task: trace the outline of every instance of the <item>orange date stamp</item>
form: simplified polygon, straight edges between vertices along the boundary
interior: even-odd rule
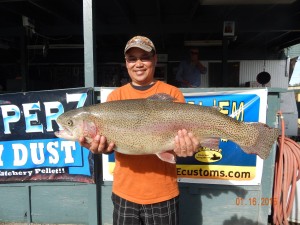
[[[277,205],[277,198],[267,198],[263,197],[259,198],[255,197],[251,197],[247,199],[241,198],[242,197],[237,197],[235,202],[237,206],[266,206]]]

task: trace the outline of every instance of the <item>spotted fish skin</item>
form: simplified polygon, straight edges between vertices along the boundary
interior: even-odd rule
[[[178,103],[166,100],[152,99],[133,99],[108,102],[98,104],[68,111],[59,116],[57,122],[64,130],[54,133],[59,137],[71,140],[77,140],[81,136],[85,136],[88,143],[98,134],[103,135],[107,138],[108,142],[114,142],[116,147],[115,150],[125,154],[137,155],[150,154],[155,154],[167,151],[175,148],[175,144],[174,139],[179,129],[185,129],[194,134],[198,139],[203,147],[217,148],[219,146],[213,146],[211,140],[220,138],[231,140],[240,146],[245,153],[252,154],[256,154],[263,159],[267,158],[279,134],[278,129],[272,128],[262,123],[249,123],[241,122],[219,112],[216,108],[182,103]]]

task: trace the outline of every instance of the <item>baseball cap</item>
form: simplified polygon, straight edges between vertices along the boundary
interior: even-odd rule
[[[124,50],[124,54],[131,48],[136,47],[148,52],[151,52],[153,50],[155,53],[156,51],[155,47],[153,43],[149,38],[142,36],[136,36],[132,38],[127,42],[127,43]]]

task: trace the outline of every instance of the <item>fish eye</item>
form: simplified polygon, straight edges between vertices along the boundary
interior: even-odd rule
[[[72,120],[68,120],[67,123],[67,125],[72,126],[73,125],[73,121]]]

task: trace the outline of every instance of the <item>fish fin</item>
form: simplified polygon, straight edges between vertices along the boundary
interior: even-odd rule
[[[204,147],[212,149],[219,149],[220,139],[218,138],[204,138],[199,140],[201,146]]]
[[[250,146],[240,146],[244,152],[248,153],[249,154],[255,154],[259,156],[260,158],[265,159],[269,156],[271,150],[273,145],[277,139],[279,135],[279,130],[276,128],[272,128],[263,123],[249,123],[250,126],[253,126],[258,130],[259,134],[257,139],[254,145]]]
[[[176,159],[175,155],[170,152],[162,152],[160,153],[156,153],[156,154],[159,158],[160,159],[163,161],[174,164],[176,163]]]
[[[168,101],[172,101],[171,102],[178,100],[177,99],[173,97],[168,94],[164,93],[158,93],[153,95],[152,95],[147,98],[147,99],[152,100]]]

